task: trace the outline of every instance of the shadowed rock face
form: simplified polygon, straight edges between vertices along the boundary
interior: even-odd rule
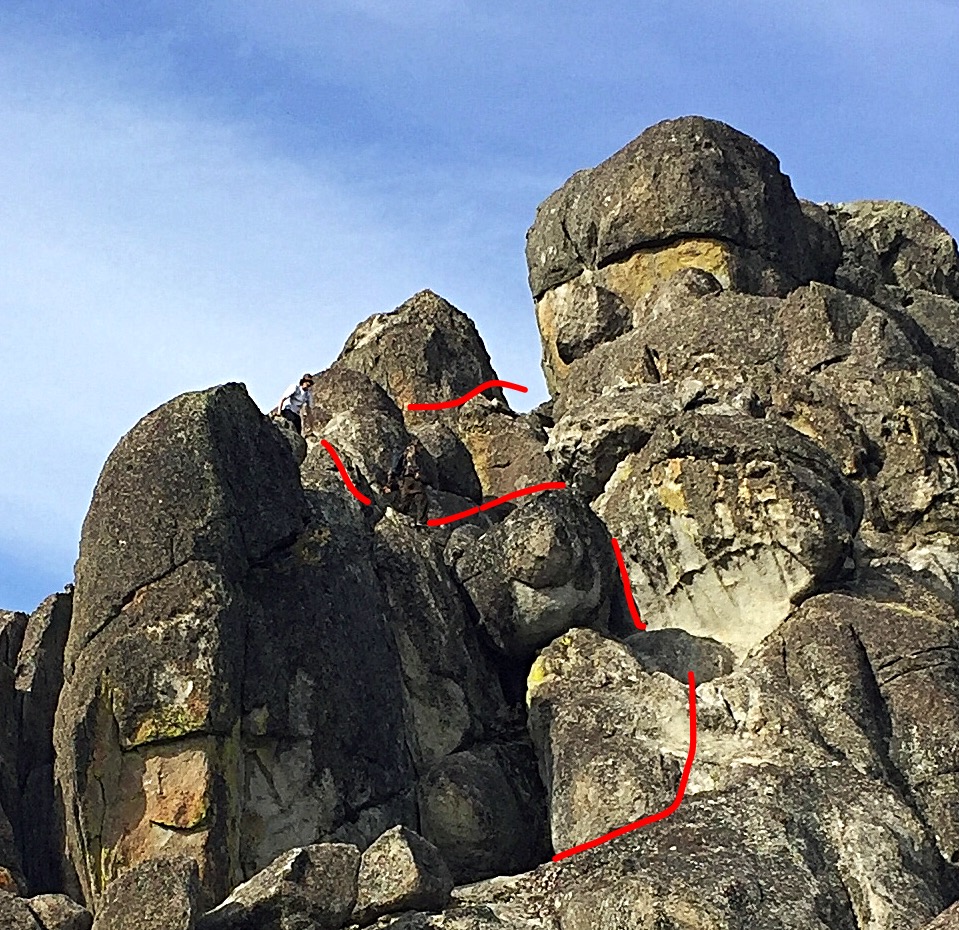
[[[902,204],[817,205],[797,199],[772,153],[726,125],[696,117],[658,124],[597,168],[577,174],[541,206],[527,242],[551,402],[530,414],[516,414],[496,389],[447,411],[410,411],[408,404],[456,399],[496,376],[473,322],[431,291],[362,323],[315,385],[316,432],[296,442],[261,415],[238,384],[180,397],[142,419],[106,462],[84,529],[75,596],[49,600],[32,616],[0,614],[0,705],[16,711],[0,717],[0,921],[36,930],[46,911],[21,895],[57,882],[88,901],[100,924],[123,930],[153,923],[238,930],[255,927],[534,928],[885,930],[923,926],[959,897],[959,619],[959,349],[955,243],[928,214]],[[395,456],[416,436],[433,518],[545,480],[568,487],[518,499],[441,527],[417,527],[378,493]],[[548,855],[647,817],[643,828],[553,864]],[[647,631],[630,621],[610,539],[615,536]],[[321,439],[332,443],[368,506],[349,493]],[[61,804],[70,863],[56,862]],[[56,697],[56,792],[49,723]]]
[[[56,728],[58,781],[67,808],[67,841],[87,899],[95,904],[113,880],[131,866],[164,854],[188,855],[198,863],[202,903],[209,905],[289,848],[337,838],[364,846],[396,822],[417,825],[429,806],[427,837],[444,849],[446,823],[424,787],[447,757],[476,743],[522,742],[521,730],[507,735],[507,704],[439,545],[392,511],[363,506],[347,492],[326,451],[315,446],[302,464],[302,483],[286,438],[253,407],[241,385],[178,398],[140,422],[108,460],[87,520],[78,569],[78,616],[67,649],[70,660]],[[348,370],[319,379],[322,399],[334,409],[322,430],[339,416],[337,408],[364,396],[375,401],[371,432],[358,430],[345,460],[365,487],[355,462],[375,476],[391,440],[408,438],[394,403],[366,376]],[[483,767],[464,766],[461,789],[487,791],[483,812],[487,828],[503,836],[520,803],[512,799],[513,782],[535,779],[532,753],[495,756],[495,792]],[[457,838],[458,874],[465,879],[530,866],[541,847],[500,845],[477,859],[472,846],[488,839]]]

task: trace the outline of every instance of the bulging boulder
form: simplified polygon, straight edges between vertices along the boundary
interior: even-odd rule
[[[524,503],[473,543],[456,563],[457,576],[471,600],[481,625],[497,648],[512,656],[527,656],[573,626],[607,627],[617,605],[618,575],[610,543],[602,525],[581,501],[569,491],[549,490]]]
[[[315,438],[328,440],[341,456],[346,456],[370,484],[378,488],[385,484],[394,458],[406,448],[412,438],[405,427],[402,412],[393,400],[380,385],[361,372],[342,365],[335,365],[317,375],[311,392],[315,406]],[[315,455],[327,455],[324,449],[315,450]]]
[[[624,459],[593,506],[620,545],[629,571],[635,599],[650,628],[680,627],[693,634],[717,639],[742,656],[787,617],[792,605],[842,573],[862,514],[861,497],[827,454],[796,431],[775,422],[692,411],[663,424],[642,451]]]

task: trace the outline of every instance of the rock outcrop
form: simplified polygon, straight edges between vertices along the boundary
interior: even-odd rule
[[[0,925],[32,930],[157,927],[227,930],[360,927],[465,930],[716,928],[886,930],[953,925],[959,884],[959,270],[955,241],[918,207],[875,201],[822,206],[799,199],[773,153],[725,124],[693,116],[656,125],[598,167],[578,173],[542,204],[526,240],[550,402],[520,415],[498,387],[451,405],[497,375],[473,321],[429,290],[359,325],[334,363],[315,377],[315,429],[304,439],[263,416],[238,383],[180,396],[140,420],[106,461],[84,526],[74,594],[52,597],[31,616],[0,612],[0,729]],[[415,438],[432,524],[420,527],[381,492],[394,462]],[[331,447],[357,492],[347,489]]]

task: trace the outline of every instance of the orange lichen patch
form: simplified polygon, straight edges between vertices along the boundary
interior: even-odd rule
[[[209,810],[211,779],[210,761],[207,752],[194,749],[173,754],[153,756],[146,761],[142,785],[145,798],[145,817],[156,824],[184,830],[199,826],[206,820]]]
[[[6,892],[15,895],[20,895],[21,890],[16,880],[10,870],[5,867],[0,867],[0,891]]]

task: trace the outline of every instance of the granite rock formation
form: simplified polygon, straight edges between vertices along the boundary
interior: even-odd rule
[[[516,413],[499,387],[441,411],[414,405],[450,401],[497,377],[475,324],[429,290],[360,324],[335,362],[315,377],[316,430],[304,441],[262,415],[238,383],[181,396],[145,416],[106,462],[83,529],[75,592],[52,597],[33,615],[0,613],[0,726],[0,925],[19,928],[180,926],[210,930],[361,926],[456,930],[721,930],[890,930],[954,925],[959,885],[959,262],[952,237],[922,209],[879,201],[818,205],[799,199],[771,151],[723,123],[693,116],[656,125],[596,168],[579,172],[539,207],[526,247],[550,403]],[[416,437],[433,526],[417,526],[380,493],[392,464]],[[612,543],[615,538],[641,621],[633,624]],[[491,506],[498,497],[544,481],[566,485]],[[333,446],[366,504],[348,491],[323,441]],[[644,826],[580,851],[575,847],[642,820]]]

